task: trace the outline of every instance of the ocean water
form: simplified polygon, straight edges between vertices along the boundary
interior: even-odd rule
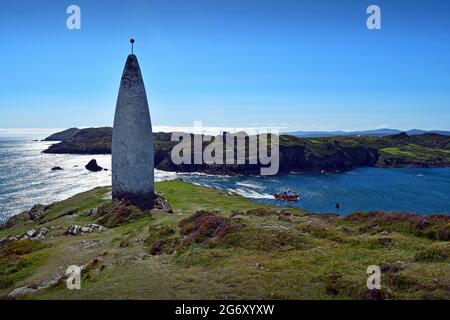
[[[87,191],[99,186],[111,186],[111,155],[61,155],[45,154],[41,152],[55,142],[36,142],[29,140],[6,138],[0,137],[0,222],[13,215],[29,209],[36,204],[49,204],[56,201],[61,201],[81,192]],[[92,159],[96,159],[98,164],[109,171],[94,172],[88,171],[83,167]],[[157,181],[173,178],[176,174],[156,170],[155,177]],[[63,167],[63,171],[50,171],[55,166]]]
[[[259,202],[274,204],[281,206],[292,206],[305,209],[311,212],[322,213],[334,213],[345,215],[355,212],[378,210],[401,212],[412,212],[422,214],[429,214],[450,213],[450,168],[432,168],[426,169],[412,168],[392,169],[370,168],[360,168],[349,172],[316,174],[309,173],[276,176],[230,177],[192,176],[183,178],[193,183],[225,190],[249,197]],[[274,200],[273,194],[286,189],[290,189],[300,194],[300,202],[282,202]],[[340,203],[340,209],[336,208],[336,203]]]
[[[179,174],[160,171],[155,172],[156,181],[172,179],[179,177],[195,184],[212,187],[239,194],[258,202],[269,203],[281,206],[293,206],[319,213],[338,213],[344,215],[358,211],[379,210],[403,212],[414,212],[422,214],[443,213],[450,213],[450,168],[418,169],[393,169],[362,168],[345,173],[333,174],[295,174],[271,177],[257,176],[247,177],[213,176],[201,174]],[[111,155],[54,155],[41,153],[53,142],[34,142],[29,139],[25,140],[0,137],[0,221],[4,221],[10,216],[27,210],[37,203],[46,204],[65,199],[78,193],[86,191],[98,186],[106,186],[111,184]],[[299,202],[281,202],[273,200],[273,194],[286,189],[291,189],[299,193],[301,197]],[[96,173],[89,172],[83,167],[94,157],[99,165],[110,170]],[[50,171],[55,166],[63,167],[64,171]],[[336,210],[336,203],[340,203],[341,208]]]

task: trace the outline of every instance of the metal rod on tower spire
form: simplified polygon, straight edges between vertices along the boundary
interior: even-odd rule
[[[130,41],[132,49],[132,54],[134,54],[134,45],[135,41],[136,40],[132,39]]]

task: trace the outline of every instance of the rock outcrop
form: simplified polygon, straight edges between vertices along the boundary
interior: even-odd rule
[[[169,213],[173,213],[173,211],[170,204],[169,203],[166,199],[160,196],[156,195],[155,194],[154,207],[154,208],[158,209],[163,210]]]
[[[88,170],[92,172],[98,172],[103,170],[103,168],[98,165],[96,160],[94,159],[93,159],[84,167]]]
[[[75,236],[87,233],[98,232],[102,232],[107,230],[106,228],[97,224],[90,224],[85,226],[75,225],[70,226],[66,231],[65,234]]]
[[[18,297],[27,295],[35,293],[38,290],[34,288],[24,287],[20,287],[15,289],[8,294],[8,298],[13,299],[17,299]]]

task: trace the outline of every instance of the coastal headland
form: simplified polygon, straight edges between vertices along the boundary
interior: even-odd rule
[[[294,172],[347,171],[359,167],[399,168],[404,167],[450,167],[450,136],[433,133],[427,133],[416,135],[400,134],[382,137],[356,136],[301,138],[283,134],[279,138],[280,164],[279,174]],[[46,141],[58,141],[43,152],[45,153],[64,154],[111,154],[111,146],[112,128],[105,127],[103,128],[71,129],[49,136]],[[160,170],[180,172],[199,172],[211,174],[244,175],[259,174],[261,165],[257,164],[228,165],[212,164],[184,164],[176,165],[171,160],[171,151],[178,142],[171,141],[171,133],[162,133],[154,133],[155,159],[155,168]]]

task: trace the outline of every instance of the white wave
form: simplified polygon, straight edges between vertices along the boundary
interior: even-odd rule
[[[173,180],[179,177],[179,174],[175,172],[171,172],[163,171],[155,169],[155,181],[159,182],[160,181]]]
[[[176,172],[181,176],[196,177],[210,177],[218,179],[224,179],[233,177],[235,176],[227,175],[217,175],[205,173],[199,172]]]
[[[259,193],[253,190],[246,190],[238,188],[236,189],[227,189],[230,191],[241,196],[252,199],[273,199],[273,195],[263,193]]]
[[[249,188],[262,189],[264,188],[264,186],[248,183],[240,182],[236,182],[236,185]]]

